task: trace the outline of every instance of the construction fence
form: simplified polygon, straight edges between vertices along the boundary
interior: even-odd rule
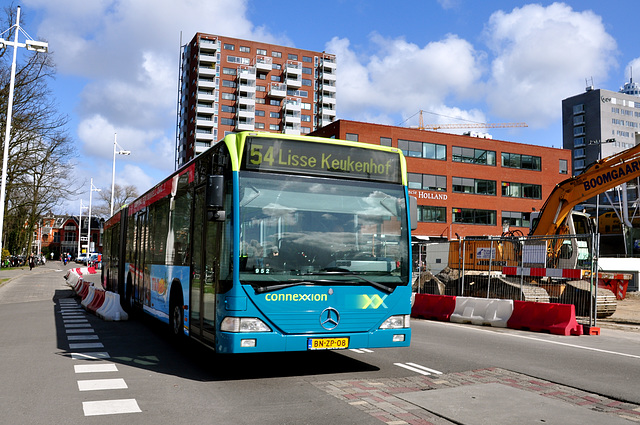
[[[559,237],[497,237],[465,238],[456,241],[414,244],[415,275],[413,292],[441,295],[450,295],[481,298],[504,299],[550,303],[573,304],[579,323],[595,326],[596,319],[610,316],[615,312],[616,300],[614,293],[607,289],[598,288],[597,267],[594,254],[597,250],[597,235],[567,235]]]

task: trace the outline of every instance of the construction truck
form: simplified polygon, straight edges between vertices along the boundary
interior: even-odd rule
[[[556,185],[540,211],[532,213],[530,230],[528,235],[510,233],[497,237],[465,237],[464,239],[451,241],[449,247],[449,268],[463,271],[463,275],[474,275],[490,273],[501,274],[501,270],[517,268],[528,268],[563,270],[571,269],[580,270],[580,277],[567,278],[568,282],[578,286],[577,279],[588,278],[590,273],[596,273],[591,268],[595,251],[597,228],[594,220],[586,213],[573,210],[578,204],[625,183],[640,176],[640,145],[639,145],[592,163],[582,174],[567,179]],[[598,290],[598,317],[605,317],[615,312],[615,294],[613,298],[613,305],[608,291]],[[526,277],[527,282],[538,284],[545,280],[539,275]],[[598,279],[600,286],[609,281],[610,275],[600,272]],[[625,207],[621,216],[624,225],[632,227]]]

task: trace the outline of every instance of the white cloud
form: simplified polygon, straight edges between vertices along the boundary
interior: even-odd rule
[[[583,90],[585,78],[603,79],[615,64],[616,42],[606,31],[601,18],[590,11],[576,12],[564,3],[555,3],[547,7],[533,4],[514,9],[509,13],[498,11],[492,14],[485,29],[486,39],[495,56],[493,60],[487,100],[493,112],[507,119],[515,121],[527,120],[530,126],[545,126],[558,117],[561,100]]]
[[[475,51],[470,43],[453,35],[447,35],[444,39],[429,43],[424,48],[403,39],[388,39],[374,33],[368,38],[375,47],[376,55],[361,59],[351,47],[348,39],[333,38],[326,46],[326,50],[335,54],[337,58],[338,110],[340,117],[367,120],[363,118],[375,116],[382,120],[384,116],[398,115],[411,116],[421,109],[432,110],[446,108],[445,104],[457,97],[472,98],[478,94],[478,81],[482,74],[483,64],[483,55]]]
[[[266,32],[263,27],[255,27],[246,17],[248,0],[223,0],[209,1],[187,0],[55,0],[24,0],[30,8],[41,10],[44,17],[36,33],[46,35],[60,75],[80,80],[76,107],[77,133],[82,154],[79,175],[101,175],[103,181],[110,174],[114,132],[118,132],[118,142],[133,154],[129,157],[118,157],[118,165],[123,161],[127,165],[124,176],[142,191],[174,169],[175,147],[175,129],[181,32],[184,45],[198,32],[210,33],[248,39],[259,39],[268,42],[281,42]]]

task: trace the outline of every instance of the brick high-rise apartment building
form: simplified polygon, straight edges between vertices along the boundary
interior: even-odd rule
[[[336,55],[209,34],[197,33],[189,43],[182,48],[179,90],[177,131],[176,136],[176,168],[180,167],[230,132],[254,130],[293,134],[306,134],[333,122],[336,117]]]

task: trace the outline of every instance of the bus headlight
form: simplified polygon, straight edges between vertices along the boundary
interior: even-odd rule
[[[392,316],[388,318],[385,322],[383,322],[379,329],[395,329],[410,328],[410,315],[395,315],[397,316]]]
[[[226,332],[242,333],[243,332],[272,332],[271,328],[268,326],[261,320],[257,318],[237,317],[225,317],[220,326],[220,330]]]

